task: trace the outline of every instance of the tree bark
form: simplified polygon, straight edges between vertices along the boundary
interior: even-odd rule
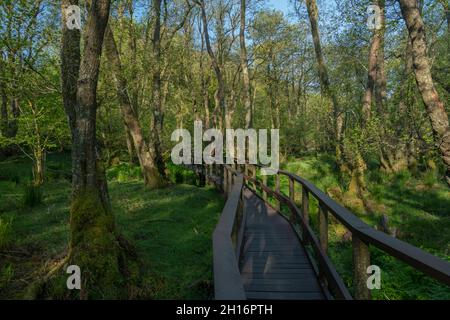
[[[245,125],[246,129],[252,128],[253,124],[252,104],[251,99],[251,91],[250,76],[249,72],[247,51],[245,39],[246,13],[246,0],[241,0],[240,7],[240,35],[239,33],[240,40],[240,54],[241,66],[243,78],[243,88],[245,116]]]
[[[79,266],[81,270],[83,284],[78,298],[115,298],[126,297],[128,286],[124,286],[124,278],[129,272],[124,240],[116,231],[114,216],[111,209],[104,169],[100,160],[96,137],[97,87],[103,39],[109,16],[110,0],[93,0],[89,2],[88,16],[85,28],[83,57],[80,53],[80,30],[69,30],[66,24],[65,10],[70,5],[78,5],[78,0],[61,0],[62,19],[61,67],[63,104],[67,115],[72,136],[72,196],[70,212],[70,240],[68,257],[63,261]],[[53,296],[59,292],[67,292],[55,286],[65,285],[65,280],[57,280],[47,285],[47,294]],[[77,294],[71,291],[64,295],[73,297]],[[65,272],[61,277],[66,280]]]
[[[153,121],[151,135],[151,143],[150,147],[153,149],[152,153],[154,157],[154,161],[157,167],[161,179],[165,179],[165,166],[162,154],[162,144],[161,140],[163,127],[164,114],[162,108],[162,92],[161,69],[161,0],[154,0],[153,3],[155,19],[154,29],[152,42],[153,44],[153,50],[154,66],[152,86],[153,102]]]
[[[222,126],[222,121],[219,121],[220,117],[220,113],[226,116],[225,89],[225,84],[223,75],[218,60],[213,51],[211,46],[208,28],[208,25],[206,13],[205,1],[201,0],[200,3],[201,9],[201,13],[203,25],[203,31],[207,52],[210,57],[213,68],[216,75],[217,80],[218,84],[218,88],[215,95],[215,104],[216,104],[213,116],[214,125],[218,128]]]
[[[426,107],[427,113],[430,119],[436,145],[440,151],[441,157],[446,167],[446,181],[450,187],[450,132],[448,115],[443,102],[440,98],[432,79],[430,64],[428,56],[424,24],[418,8],[417,0],[399,0],[400,5],[403,17],[407,26],[412,46],[413,66],[417,85],[422,97],[422,99]]]
[[[120,58],[111,28],[108,26],[105,36],[105,53],[114,76],[116,84],[117,95],[120,105],[123,118],[126,125],[132,138],[133,144],[136,151],[144,178],[144,182],[150,189],[154,189],[160,187],[165,184],[164,180],[159,173],[156,165],[154,161],[156,157],[151,153],[153,149],[150,149],[143,136],[142,129],[138,118],[133,109],[131,99],[128,92],[128,83],[123,75],[122,66]]]
[[[338,164],[342,166],[342,140],[343,120],[343,116],[341,112],[335,92],[332,90],[329,79],[328,73],[323,56],[318,25],[318,10],[316,0],[306,0],[306,4],[311,27],[311,32],[313,40],[316,58],[318,67],[318,71],[322,93],[330,100],[332,104],[334,127],[336,143],[336,156]]]
[[[5,88],[2,81],[0,79],[0,93],[1,97],[0,116],[0,132],[3,136],[7,136],[8,132],[8,110],[7,106],[8,104],[8,100]]]
[[[372,107],[373,97],[375,96],[378,111],[382,112],[384,102],[386,94],[386,86],[384,66],[384,52],[383,48],[384,44],[384,0],[378,0],[373,3],[381,8],[381,28],[373,32],[370,46],[368,64],[368,76],[365,93],[363,100],[363,106],[362,110],[363,116],[363,127],[370,121],[372,113]]]

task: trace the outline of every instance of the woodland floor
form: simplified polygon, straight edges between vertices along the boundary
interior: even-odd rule
[[[311,156],[299,159],[290,159],[284,167],[287,171],[294,172],[312,182],[350,210],[371,226],[377,227],[383,214],[389,218],[389,229],[396,229],[396,234],[398,238],[450,262],[450,193],[448,187],[437,179],[437,174],[430,172],[418,172],[415,176],[406,171],[391,175],[386,174],[374,169],[370,170],[370,163],[366,179],[368,191],[366,207],[357,197],[350,195],[339,187],[338,179],[332,158],[322,155],[318,157]],[[375,248],[371,247],[371,263],[381,268],[381,290],[372,290],[373,299],[450,299],[450,288],[435,281],[394,258]],[[330,257],[349,288],[352,286],[352,259],[351,242],[346,229],[335,221],[331,220],[330,235]],[[318,232],[317,202],[311,201],[311,221],[314,229]],[[288,181],[281,180],[282,191],[287,194],[289,189]],[[297,201],[300,202],[300,189],[297,188]],[[367,205],[371,211],[367,210]]]
[[[209,299],[212,294],[212,260],[211,235],[223,206],[222,198],[213,188],[199,188],[192,185],[192,178],[169,167],[173,175],[172,180],[191,184],[177,184],[164,189],[150,192],[145,189],[139,178],[139,169],[122,164],[107,170],[112,203],[120,231],[135,243],[144,267],[143,285],[154,299]],[[48,180],[44,187],[42,202],[31,207],[24,203],[25,186],[30,177],[30,162],[22,158],[15,160],[0,162],[0,299],[21,298],[27,285],[33,280],[36,273],[46,262],[64,255],[68,240],[68,211],[70,188],[70,156],[55,154],[48,157]],[[283,168],[307,178],[374,227],[378,225],[382,213],[389,217],[389,227],[397,230],[397,237],[429,252],[450,261],[450,193],[445,185],[439,182],[435,174],[427,172],[414,176],[407,172],[389,175],[369,170],[366,178],[369,192],[366,205],[340,188],[333,163],[327,156],[290,159]],[[450,289],[378,250],[371,248],[372,263],[380,266],[382,273],[382,289],[373,291],[374,299],[450,299]],[[347,285],[351,288],[352,268],[351,244],[343,227],[331,220],[330,235],[330,256]],[[317,204],[311,201],[311,221],[313,228],[317,229]],[[281,180],[282,192],[288,193],[288,181]],[[367,214],[367,204],[373,212]],[[297,198],[301,195],[297,187]],[[12,220],[11,227],[6,226]]]
[[[134,172],[117,169],[108,171],[110,194],[119,229],[126,237],[134,242],[142,261],[144,270],[143,285],[149,293],[149,298],[158,299],[209,299],[212,293],[212,233],[223,207],[223,199],[213,188],[201,188],[186,184],[180,184],[152,192],[145,190],[141,181],[132,176]],[[22,184],[29,178],[30,163],[23,159],[0,163],[0,218],[5,222],[12,221],[12,230],[9,235],[8,247],[2,250],[0,245],[0,298],[7,299],[21,298],[27,285],[33,280],[35,274],[46,262],[64,255],[69,236],[68,221],[70,182],[64,177],[70,170],[70,161],[66,156],[54,155],[48,158],[49,180],[44,186],[42,203],[30,208],[23,203],[24,188]]]

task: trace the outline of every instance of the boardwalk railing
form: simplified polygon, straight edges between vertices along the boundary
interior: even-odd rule
[[[228,198],[218,225],[214,233],[214,274],[216,299],[245,299],[245,294],[238,266],[245,223],[245,218],[242,212],[242,192],[244,186],[261,195],[262,199],[268,203],[268,195],[276,200],[275,210],[280,211],[283,204],[288,207],[290,214],[289,220],[292,224],[298,226],[300,230],[300,239],[302,243],[311,247],[314,255],[310,257],[317,263],[316,273],[325,293],[331,294],[328,298],[343,299],[353,299],[328,256],[328,236],[329,216],[332,216],[352,233],[353,270],[353,290],[355,299],[370,299],[371,295],[367,285],[367,269],[370,265],[370,245],[376,247],[440,282],[450,286],[450,263],[428,253],[407,243],[372,228],[336,202],[310,182],[296,175],[286,171],[279,171],[275,177],[275,190],[269,187],[267,181],[267,176],[257,174],[263,167],[258,165],[244,164],[235,164],[231,166],[210,166],[208,176],[222,176],[221,185]],[[318,237],[310,226],[310,198],[316,199],[318,206]],[[287,196],[280,191],[280,177],[286,177],[289,181],[289,192]],[[301,209],[296,206],[296,184],[301,186]]]
[[[302,231],[303,242],[311,244],[317,258],[319,267],[319,279],[323,285],[328,286],[337,298],[348,298],[348,291],[342,287],[342,283],[336,275],[327,254],[328,246],[328,237],[329,215],[331,215],[347,229],[352,233],[353,269],[353,290],[355,299],[370,299],[370,291],[367,285],[367,269],[370,265],[370,255],[369,246],[371,245],[404,262],[416,269],[446,285],[450,285],[450,263],[409,244],[377,230],[368,225],[354,215],[308,181],[296,175],[286,171],[279,171],[275,178],[275,191],[267,186],[267,179],[264,175],[261,182],[257,177],[257,169],[261,169],[261,166],[247,164],[242,166],[245,173],[244,178],[255,191],[260,188],[264,199],[267,199],[267,194],[271,194],[278,202],[276,206],[279,211],[282,204],[287,205],[291,213],[291,221],[299,224]],[[318,240],[310,226],[310,202],[312,196],[318,203],[318,217],[319,235]],[[280,179],[283,175],[289,180],[289,192],[287,196],[280,192]],[[301,188],[301,209],[298,208],[295,202],[295,187],[298,183]]]
[[[226,202],[219,221],[213,235],[213,253],[214,275],[215,299],[220,300],[245,300],[246,297],[238,263],[242,242],[245,225],[245,219],[243,211],[242,193],[244,184],[244,179],[242,174],[227,166],[223,166],[224,181],[223,188],[227,198]]]

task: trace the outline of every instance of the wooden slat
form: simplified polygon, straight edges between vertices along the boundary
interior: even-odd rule
[[[303,279],[304,277],[313,278],[315,277],[315,274],[310,270],[304,269],[300,271],[302,272],[292,273],[275,273],[257,274],[253,274],[247,273],[246,276],[246,280],[244,281],[251,281],[257,279]]]
[[[261,292],[247,291],[247,298],[253,300],[317,300],[324,299],[324,295],[319,292]]]
[[[255,294],[258,299],[296,299],[303,297],[307,299],[323,299],[324,297],[316,275],[303,247],[289,222],[249,191],[244,193],[246,207],[248,211],[243,252],[240,267],[242,277],[247,298],[252,299],[247,293]],[[277,296],[278,292],[282,293]]]

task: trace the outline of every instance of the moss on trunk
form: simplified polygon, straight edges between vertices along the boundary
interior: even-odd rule
[[[114,217],[111,211],[106,209],[102,202],[97,190],[89,190],[80,195],[75,197],[71,207],[71,239],[67,257],[51,270],[44,279],[32,286],[28,291],[27,298],[36,299],[50,298],[55,299],[121,299],[136,298],[140,291],[138,286],[140,274],[139,265],[134,247],[117,232],[114,221]],[[81,290],[69,290],[66,283],[69,276],[66,271],[68,265],[76,265],[80,267],[81,273]]]

